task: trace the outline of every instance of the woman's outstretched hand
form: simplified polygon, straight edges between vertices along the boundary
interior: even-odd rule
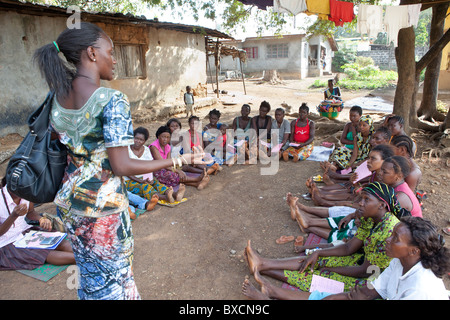
[[[205,158],[205,153],[202,147],[198,146],[199,147],[193,147],[193,153],[183,154],[182,159],[186,160],[187,164],[209,164],[213,162],[213,160],[211,157]]]
[[[305,271],[308,266],[310,266],[310,269],[312,273],[317,262],[319,256],[317,251],[315,251],[309,255],[306,259],[300,261],[300,263],[299,272],[302,273]]]

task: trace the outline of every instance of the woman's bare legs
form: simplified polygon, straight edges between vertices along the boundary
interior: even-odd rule
[[[295,215],[296,213],[296,219],[302,232],[311,232],[323,238],[328,239],[331,229],[326,218],[318,218],[314,216],[303,211],[296,206]]]
[[[251,248],[251,243],[248,239],[248,244],[244,251],[244,256],[247,262],[249,270],[252,275],[256,269],[261,273],[281,281],[286,282],[287,280],[284,274],[284,270],[298,270],[300,266],[300,262],[306,257],[294,257],[278,259],[270,259],[261,257],[258,253]]]
[[[75,260],[73,252],[70,244],[69,241],[63,240],[58,247],[54,250],[50,251],[47,257],[46,262],[53,265],[70,265],[75,264]]]

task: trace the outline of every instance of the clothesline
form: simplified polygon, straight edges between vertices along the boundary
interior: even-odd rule
[[[394,41],[394,46],[397,46],[397,36],[400,29],[412,26],[417,27],[422,4],[409,4],[393,6],[389,5],[377,5],[358,3],[357,32],[363,36],[367,34],[369,38],[376,38],[379,32],[386,32],[389,43]],[[283,13],[289,13],[295,16],[300,13],[304,13],[308,15],[317,15],[319,19],[333,21],[336,26],[342,26],[346,23],[352,22],[355,18],[354,9],[354,3],[350,2],[334,0],[248,0],[238,0],[243,3],[256,5],[260,8],[266,8],[272,4],[274,12]],[[448,2],[450,0],[442,1],[427,2],[423,4],[429,3]],[[383,9],[386,9],[384,14]]]

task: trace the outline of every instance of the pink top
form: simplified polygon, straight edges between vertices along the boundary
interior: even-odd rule
[[[163,151],[162,148],[160,144],[158,139],[151,144],[149,145],[152,146],[153,146],[157,148],[159,152],[163,159],[167,159],[171,149],[170,145],[168,143],[165,147]]]
[[[7,232],[0,236],[0,248],[5,246],[23,237],[23,231],[33,227],[25,222],[25,215],[17,217],[13,224]],[[1,193],[0,195],[0,224],[5,222],[9,215],[7,208],[8,207],[11,214],[16,206],[17,206],[10,195],[5,185],[2,189],[4,193],[6,200],[6,204]],[[26,200],[22,199],[19,204],[25,203],[28,207],[30,203]]]
[[[411,211],[411,215],[417,217],[422,217],[422,212],[420,204],[417,198],[406,182],[405,182],[394,188],[395,193],[401,192],[405,193],[410,199],[413,205],[413,207]]]

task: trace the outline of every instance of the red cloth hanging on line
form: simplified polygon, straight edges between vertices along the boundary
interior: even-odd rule
[[[333,0],[329,0],[330,2],[330,14],[328,18],[328,20],[332,21],[334,22],[336,26],[343,26],[344,23],[351,22],[354,18],[355,17],[354,12],[354,4],[350,2],[341,1]]]

